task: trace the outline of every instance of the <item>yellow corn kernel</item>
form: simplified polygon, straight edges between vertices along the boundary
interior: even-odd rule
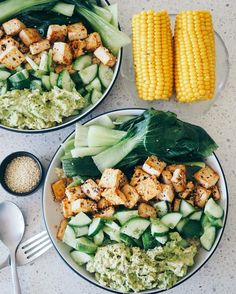
[[[215,85],[215,45],[213,25],[211,14],[207,11],[185,11],[176,16],[174,40],[174,53],[175,51],[174,62],[175,65],[174,69],[176,96],[177,101],[186,103],[195,101],[212,99],[214,95]]]
[[[152,10],[144,11],[132,17],[132,36],[133,56],[136,80],[136,86],[139,98],[146,100],[157,100],[162,99],[167,100],[171,97],[173,89],[173,55],[172,36],[169,16],[166,11],[156,12]]]

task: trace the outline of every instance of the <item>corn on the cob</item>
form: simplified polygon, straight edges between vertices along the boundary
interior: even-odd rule
[[[145,11],[133,16],[132,23],[132,33],[133,55],[135,70],[137,91],[139,97],[145,100],[151,100],[162,99],[167,100],[172,95],[173,85],[173,55],[172,36],[169,16],[166,11],[156,12],[152,10],[148,11]]]
[[[174,43],[174,50],[175,54],[174,58],[175,68],[175,84],[177,101],[182,102],[190,102],[202,100],[208,100],[213,98],[215,86],[215,48],[214,33],[211,14],[207,11],[187,11],[181,13],[176,16]]]

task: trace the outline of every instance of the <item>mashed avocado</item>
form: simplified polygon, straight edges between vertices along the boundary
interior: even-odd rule
[[[144,290],[151,289],[156,287],[164,289],[172,287],[178,280],[186,275],[188,267],[194,265],[194,257],[197,252],[197,245],[193,243],[189,244],[184,240],[180,236],[178,233],[170,233],[170,241],[166,243],[163,247],[160,246],[150,250],[146,251],[136,247],[128,247],[122,243],[110,245],[99,248],[94,259],[87,264],[87,270],[92,273],[95,273],[95,276],[98,282],[105,286],[124,292],[138,292]]]
[[[82,109],[85,105],[85,100],[75,89],[72,93],[59,88],[55,88],[49,92],[41,92],[38,90],[31,90],[27,89],[23,90],[16,90],[10,91],[0,97],[0,123],[6,126],[21,129],[41,129],[53,127],[58,123],[61,123],[63,118],[66,117],[71,116],[75,110]]]

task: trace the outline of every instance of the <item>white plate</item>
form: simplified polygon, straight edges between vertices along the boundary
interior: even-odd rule
[[[46,227],[56,250],[67,265],[79,275],[91,283],[106,290],[116,293],[123,293],[102,286],[95,280],[94,275],[87,272],[84,267],[78,266],[71,258],[69,254],[70,248],[66,245],[56,239],[57,227],[63,217],[61,211],[60,204],[55,202],[54,203],[51,187],[52,183],[57,180],[55,173],[55,168],[60,166],[60,158],[64,151],[59,147],[51,162],[46,176],[43,193],[43,211]],[[225,227],[228,208],[228,198],[226,180],[222,169],[216,155],[211,155],[206,162],[220,175],[219,185],[222,197],[220,201],[221,206],[224,208],[225,213],[223,222]],[[189,278],[201,268],[209,259],[215,251],[221,239],[224,229],[222,228],[218,233],[216,240],[212,249],[208,252],[203,249],[200,249],[196,257],[195,264],[191,269],[190,267],[188,274],[175,285],[177,285]],[[122,115],[140,115],[144,111],[141,109],[127,109],[123,110],[112,111],[107,114],[113,119]],[[164,290],[153,289],[139,293],[158,293]],[[89,121],[89,123],[95,123],[99,116]],[[75,135],[72,133],[66,140],[70,139]],[[100,116],[106,115],[104,114]]]

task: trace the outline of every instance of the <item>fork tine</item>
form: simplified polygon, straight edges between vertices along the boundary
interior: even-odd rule
[[[46,240],[49,240],[49,236],[47,235],[46,235],[42,237],[41,238],[36,240],[36,241],[30,243],[29,245],[22,247],[22,250],[25,252],[23,253],[27,253],[32,249],[41,243]]]
[[[53,246],[51,242],[50,244],[45,247],[32,256],[27,259],[29,261],[27,262],[32,262],[34,260],[39,257],[47,251]]]
[[[24,249],[24,247],[28,245],[34,241],[46,235],[47,235],[47,231],[44,231],[40,233],[27,240],[26,241],[21,243],[20,246],[20,247]]]
[[[35,247],[31,250],[27,252],[26,251],[27,259],[29,256],[29,258],[37,252],[47,245],[51,243],[51,242],[49,239],[41,243]]]

